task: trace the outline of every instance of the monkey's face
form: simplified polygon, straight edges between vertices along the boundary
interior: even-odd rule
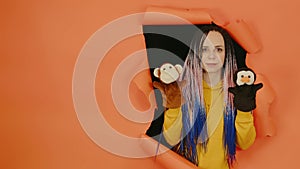
[[[240,71],[237,74],[236,84],[239,86],[244,85],[244,84],[251,85],[253,84],[255,80],[255,76],[253,72],[249,70],[246,71],[244,70]]]
[[[163,82],[167,84],[171,83],[175,81],[179,78],[179,74],[177,70],[173,65],[169,64],[165,64],[163,65],[162,65],[160,69],[160,74],[161,72],[160,78]]]
[[[182,69],[181,65],[177,65],[173,66],[173,65],[169,63],[164,63],[160,68],[156,68],[154,71],[154,75],[160,79],[163,83],[168,84],[169,84],[176,81],[179,77],[182,70]]]

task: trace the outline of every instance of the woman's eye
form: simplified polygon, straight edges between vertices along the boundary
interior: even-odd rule
[[[208,48],[204,47],[203,49],[202,47],[202,52],[207,52],[208,50]]]
[[[217,52],[221,53],[222,51],[223,53],[223,48],[217,48],[217,50],[216,48]]]

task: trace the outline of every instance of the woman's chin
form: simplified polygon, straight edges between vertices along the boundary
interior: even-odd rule
[[[220,68],[216,66],[217,67],[207,67],[204,69],[203,69],[205,73],[216,73],[221,71],[221,68]]]

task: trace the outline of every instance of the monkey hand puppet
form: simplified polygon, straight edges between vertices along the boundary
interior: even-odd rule
[[[163,106],[167,108],[177,108],[181,106],[182,102],[181,92],[180,88],[183,84],[183,82],[178,82],[179,77],[181,72],[182,72],[182,66],[178,64],[174,65],[173,65],[169,63],[165,63],[159,68],[155,68],[153,74],[154,72],[154,76],[160,79],[160,81],[154,81],[153,84],[154,87],[160,90],[163,100]]]
[[[234,82],[237,85],[234,87],[229,87],[228,91],[234,95],[234,100],[233,100],[235,108],[241,111],[248,112],[254,110],[256,107],[256,92],[263,87],[263,83],[255,84],[254,83],[256,79],[256,75],[253,70],[252,70],[248,68],[241,68],[235,73],[233,78]]]

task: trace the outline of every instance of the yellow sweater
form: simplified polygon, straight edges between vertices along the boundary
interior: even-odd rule
[[[224,104],[222,84],[221,82],[213,87],[209,87],[204,81],[203,85],[204,93],[204,98],[207,115],[207,120],[209,140],[207,146],[207,152],[202,151],[200,145],[197,146],[198,159],[199,163],[199,168],[204,169],[228,169],[229,167],[226,158],[226,154],[223,143],[223,130],[224,126],[223,115]],[[256,136],[255,128],[253,122],[253,115],[249,112],[243,112],[238,110],[235,123],[236,131],[236,136],[237,146],[242,149],[246,149],[253,144]],[[182,126],[182,115],[181,108],[177,108],[175,109],[169,109],[165,112],[164,117],[165,118],[163,126],[164,134],[165,138],[170,145],[175,145],[180,142],[180,137]]]

